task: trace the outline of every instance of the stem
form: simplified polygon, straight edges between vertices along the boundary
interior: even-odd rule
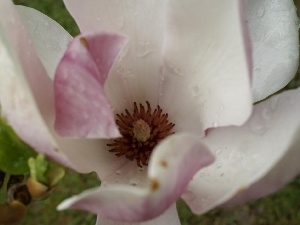
[[[0,204],[3,203],[5,203],[7,200],[7,186],[10,176],[11,175],[6,173],[5,175],[3,184],[1,189],[0,190]]]

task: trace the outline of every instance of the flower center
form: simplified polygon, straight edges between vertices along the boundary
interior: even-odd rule
[[[139,119],[133,123],[133,129],[134,139],[135,137],[137,141],[142,142],[146,142],[150,137],[151,129],[149,125],[142,119]]]
[[[138,166],[140,167],[148,165],[149,159],[152,151],[155,146],[163,139],[174,132],[170,132],[175,125],[175,124],[168,122],[168,114],[163,114],[162,110],[159,106],[152,112],[149,102],[146,102],[147,106],[147,111],[141,103],[138,108],[136,101],[134,103],[134,109],[132,115],[126,108],[125,113],[117,114],[116,124],[117,124],[122,137],[114,139],[112,143],[106,145],[113,148],[108,151],[114,152],[117,157],[124,156],[132,161],[136,160]]]

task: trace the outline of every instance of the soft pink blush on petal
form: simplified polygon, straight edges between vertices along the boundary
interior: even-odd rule
[[[142,1],[122,0],[123,1],[101,0],[64,0],[66,7],[75,20],[82,32],[103,30],[111,32],[121,33],[129,37],[129,41],[120,54],[111,72],[106,85],[106,93],[115,109],[118,113],[131,106],[130,102],[144,103],[145,101],[149,101],[151,105],[157,105],[159,97],[159,88],[161,80],[162,59],[161,61],[164,38],[166,31],[165,27],[167,18],[166,13],[166,7],[168,0],[150,1],[146,0]]]
[[[214,158],[210,153],[205,145],[200,142],[198,137],[186,134],[175,134],[164,140],[156,147],[150,160],[148,171],[149,184],[147,188],[140,188],[135,186],[125,185],[112,185],[105,188],[105,179],[100,188],[90,190],[66,200],[59,205],[58,209],[74,208],[87,210],[97,214],[102,217],[110,220],[130,222],[138,222],[151,219],[161,214],[168,208],[182,195],[191,179],[197,171],[213,162]]]
[[[207,136],[202,139],[203,143],[215,150],[216,160],[214,164],[197,173],[188,188],[191,197],[188,199],[184,197],[194,213],[203,213],[233,198],[230,203],[240,202],[261,197],[274,192],[297,176],[300,172],[300,166],[299,161],[300,153],[299,149],[300,141],[300,88],[284,92],[255,105],[252,115],[248,121],[242,126],[238,127],[232,126],[210,130]]]
[[[131,223],[117,222],[104,219],[99,216],[97,217],[97,221],[96,225],[179,225],[181,224],[179,220],[177,211],[176,206],[176,204],[173,204],[172,206],[159,216],[155,218],[148,221],[137,223]]]
[[[54,160],[66,166],[70,166],[68,159],[58,151],[57,145],[47,126],[53,124],[54,110],[53,85],[51,80],[44,69],[32,45],[32,41],[29,36],[26,27],[23,23],[23,21],[15,7],[11,1],[0,0],[0,31],[1,35],[0,42],[0,69],[1,67],[0,75],[1,79],[0,86],[0,91],[1,113],[6,119],[20,138],[32,147],[38,152],[45,154]]]
[[[115,122],[113,110],[104,92],[103,86],[108,75],[110,69],[121,48],[123,47],[126,41],[125,37],[114,34],[102,33],[91,33],[78,36],[71,42],[57,69],[54,80],[56,114],[55,127],[58,133],[63,136],[73,137],[106,138],[116,137],[120,135]]]

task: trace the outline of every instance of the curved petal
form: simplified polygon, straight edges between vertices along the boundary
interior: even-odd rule
[[[38,55],[46,70],[49,76],[53,79],[56,68],[64,53],[67,48],[68,43],[73,39],[71,35],[61,26],[56,22],[47,16],[40,12],[32,8],[21,6],[16,6],[24,21],[25,22],[29,32]]]
[[[1,69],[0,74],[1,79],[0,86],[0,93],[1,113],[7,120],[14,130],[23,140],[37,151],[46,154],[56,161],[66,166],[70,166],[66,157],[59,153],[57,149],[57,145],[48,129],[46,124],[52,124],[54,112],[54,108],[52,84],[37,56],[35,52],[25,26],[22,21],[14,5],[10,1],[0,0],[0,65]]]
[[[243,27],[243,19],[241,1],[237,0],[224,1],[222,0],[215,0],[205,1],[193,0],[187,1],[175,0],[169,2],[167,33],[163,58],[164,62],[164,70],[163,72],[164,78],[160,92],[161,96],[160,106],[169,110],[170,121],[176,117],[176,129],[203,132],[206,128],[230,125],[240,125],[250,116],[252,104],[250,85],[250,67],[251,61],[247,52],[248,46]],[[176,93],[176,104],[174,104],[174,96]],[[189,115],[189,122],[187,122],[186,115]]]
[[[214,165],[198,173],[189,187],[189,196],[183,197],[195,213],[202,213],[218,205],[223,203],[242,192],[250,187],[250,194],[248,197],[260,197],[276,190],[284,184],[288,182],[300,173],[300,166],[297,160],[300,156],[299,146],[300,142],[299,136],[300,134],[300,105],[299,101],[300,95],[300,89],[288,91],[273,97],[255,106],[253,114],[247,123],[241,127],[230,127],[211,130],[203,140],[211,149],[215,149],[217,159]],[[253,194],[251,191],[259,191]]]
[[[75,19],[79,27],[82,32],[102,30],[124,34],[129,37],[128,45],[123,49],[117,62],[111,72],[108,81],[106,92],[114,107],[118,112],[127,107],[129,102],[143,103],[148,100],[153,106],[158,103],[160,79],[161,75],[161,52],[165,30],[165,26],[166,0],[154,1],[110,0],[87,0],[83,1],[79,0],[64,0],[66,5],[71,14]]]
[[[103,90],[103,86],[113,63],[120,50],[126,42],[126,38],[120,35],[104,33],[90,33],[77,36],[70,44],[66,52],[57,68],[54,80],[56,114],[55,127],[59,135],[77,137],[96,137],[107,138],[120,136],[120,134],[116,125],[112,108]]]
[[[124,185],[114,185],[106,187],[104,186],[98,189],[94,189],[90,190],[66,200],[58,206],[58,210],[69,208],[85,209],[97,214],[104,218],[117,221],[134,222],[144,221],[156,217],[168,208],[179,198],[194,175],[197,171],[213,162],[213,157],[207,150],[206,146],[200,143],[197,137],[185,134],[176,134],[171,136],[158,145],[154,151],[150,161],[148,171],[149,183],[148,188],[139,188],[134,186]]]
[[[145,222],[139,223],[130,223],[118,222],[106,220],[102,218],[99,216],[97,217],[97,221],[96,225],[164,225],[168,224],[173,225],[180,225],[180,221],[179,220],[177,211],[176,206],[176,204],[174,204],[162,214],[156,218]]]
[[[265,0],[247,0],[247,19],[249,27],[253,50],[254,67],[253,70],[253,93],[254,103],[261,100],[281,89],[293,78],[297,71],[299,62],[299,38],[298,27],[299,29],[298,19],[296,13],[296,9],[292,0],[277,0],[273,1]]]

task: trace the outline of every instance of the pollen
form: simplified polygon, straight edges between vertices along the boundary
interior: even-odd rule
[[[132,114],[126,108],[125,113],[117,114],[116,117],[116,123],[122,136],[122,137],[114,139],[112,143],[106,145],[112,149],[108,150],[113,153],[119,157],[123,156],[132,161],[136,160],[138,166],[140,167],[147,166],[153,149],[159,142],[169,135],[173,133],[172,130],[175,124],[169,122],[167,113],[164,114],[159,104],[153,112],[149,103],[147,100],[147,109],[141,104],[139,104],[139,108],[136,102],[134,102],[134,109]]]

